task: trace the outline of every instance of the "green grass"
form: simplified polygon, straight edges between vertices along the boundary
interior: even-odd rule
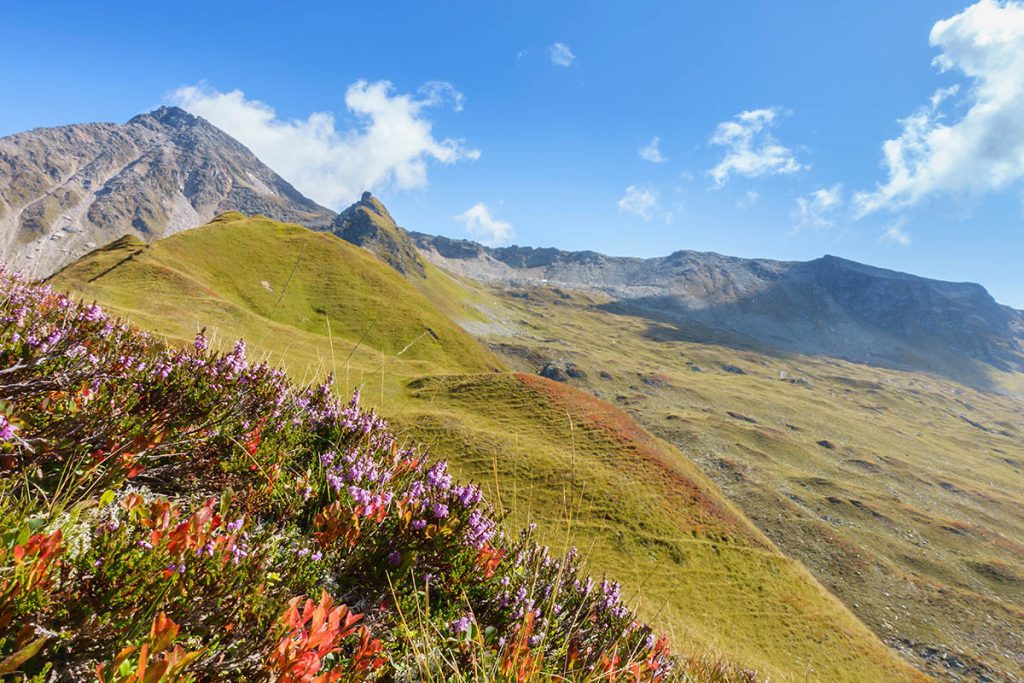
[[[768,674],[774,680],[873,681],[913,680],[916,674],[887,649],[837,600],[827,594],[799,563],[785,557],[675,448],[647,433],[622,412],[582,392],[530,375],[501,374],[432,378],[412,383],[412,405],[396,419],[406,432],[439,456],[447,456],[462,477],[480,482],[509,512],[514,526],[533,522],[557,550],[574,543],[584,554],[591,572],[617,576],[644,616],[663,627],[681,646],[716,651]]]
[[[318,377],[335,367],[341,392],[360,385],[367,400],[393,419],[409,441],[427,445],[437,457],[447,459],[461,476],[481,482],[517,525],[532,519],[552,546],[575,543],[587,558],[591,572],[619,577],[647,617],[667,628],[680,649],[717,652],[778,680],[885,681],[920,678],[831,595],[798,562],[783,556],[685,455],[670,443],[652,436],[625,413],[582,392],[533,377],[492,372],[505,366],[452,321],[455,316],[476,332],[525,324],[538,341],[598,330],[582,310],[546,320],[527,309],[518,310],[491,291],[458,280],[428,266],[425,277],[405,280],[371,255],[332,236],[262,219],[229,214],[208,225],[147,246],[124,240],[71,265],[54,278],[55,287],[69,288],[177,342],[188,341],[200,326],[215,331],[223,346],[245,336],[253,352],[285,366],[297,380]],[[628,362],[614,354],[605,362],[617,375]],[[609,340],[594,340],[595,348],[605,348]]]
[[[801,561],[883,639],[902,650],[912,662],[942,676],[958,673],[928,654],[927,648],[954,655],[970,670],[1008,679],[1024,677],[1020,634],[1024,632],[1024,579],[1020,570],[1024,542],[1024,407],[1018,399],[978,391],[927,375],[883,370],[830,359],[765,353],[688,342],[670,325],[603,312],[600,297],[575,294],[571,300],[543,290],[531,290],[529,303],[499,293],[504,305],[490,304],[504,324],[486,337],[505,351],[509,364],[536,373],[538,359],[562,358],[577,363],[587,375],[577,386],[618,404],[656,434],[678,446],[706,472],[785,553]],[[745,374],[727,373],[726,365],[741,367]]]
[[[262,356],[287,368],[297,379],[319,379],[333,371],[344,391],[358,386],[379,403],[383,380],[385,398],[397,396],[407,378],[438,372],[478,372],[502,368],[502,363],[433,306],[400,275],[363,250],[333,236],[262,218],[229,212],[205,226],[147,245],[126,237],[61,270],[51,281],[56,287],[72,289],[87,299],[95,299],[144,327],[177,342],[188,341],[205,326],[222,347],[229,348],[237,338],[245,337],[256,357]]]

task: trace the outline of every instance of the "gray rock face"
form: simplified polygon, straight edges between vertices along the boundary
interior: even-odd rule
[[[414,277],[425,277],[425,267],[421,256],[409,238],[408,233],[397,225],[383,204],[367,190],[362,195],[360,200],[347,208],[338,215],[330,228],[335,235],[351,243],[369,250],[404,275]]]
[[[650,318],[652,337],[676,336],[682,339],[832,356],[887,367],[929,371],[980,386],[987,385],[985,364],[1004,371],[1024,372],[1024,313],[998,304],[981,285],[938,281],[868,266],[829,255],[809,262],[787,262],[729,257],[713,253],[679,251],[665,257],[645,259],[610,257],[595,253],[517,247],[489,248],[472,242],[412,233],[415,244],[429,260],[456,273],[481,280],[523,285],[541,282],[556,286],[602,292],[614,299],[605,309]]]
[[[0,257],[6,263],[39,276],[48,275],[70,261],[123,235],[131,234],[147,241],[207,222],[222,211],[235,210],[325,228],[336,214],[307,198],[256,158],[247,148],[211,124],[176,107],[163,107],[122,124],[103,123],[81,124],[34,130],[0,138]]]

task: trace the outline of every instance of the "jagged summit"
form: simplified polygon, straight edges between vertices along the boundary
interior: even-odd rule
[[[147,241],[202,224],[225,211],[236,210],[320,228],[328,227],[336,214],[304,196],[262,162],[243,145],[204,119],[177,107],[165,106],[134,117],[124,124],[96,123],[38,129],[0,138],[0,260],[37,275],[46,275],[91,250],[128,233]]]
[[[358,201],[350,206],[337,216],[332,227],[334,234],[351,243],[369,250],[401,273],[421,277],[426,275],[424,261],[406,231],[398,226],[382,202],[366,190]]]
[[[200,117],[191,114],[179,107],[164,105],[152,111],[137,115],[128,121],[128,125],[144,123],[151,120],[165,126],[176,127],[182,127],[194,125],[202,125],[213,126]]]

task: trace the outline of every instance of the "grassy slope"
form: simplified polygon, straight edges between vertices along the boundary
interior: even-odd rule
[[[621,411],[582,392],[532,375],[497,375],[428,379],[413,383],[414,404],[397,421],[436,453],[452,456],[461,475],[484,483],[492,500],[500,500],[518,525],[534,521],[553,545],[576,544],[597,573],[605,571],[623,581],[625,594],[639,601],[642,613],[667,629],[677,643],[715,649],[769,674],[773,680],[880,681],[912,680],[916,673],[903,664],[833,597],[824,592],[800,564],[782,556],[675,448],[647,433]]]
[[[55,286],[73,289],[87,299],[95,299],[143,326],[176,341],[188,341],[204,326],[227,348],[239,337],[245,337],[252,351],[288,368],[295,378],[321,378],[333,369],[344,388],[359,385],[370,397],[379,400],[383,375],[385,397],[398,395],[407,378],[438,372],[476,372],[500,369],[501,363],[409,286],[400,275],[369,254],[333,236],[262,218],[246,219],[242,214],[228,213],[207,225],[146,246],[130,239],[120,240],[65,268],[52,278]]]
[[[474,328],[501,346],[512,364],[535,371],[546,358],[575,361],[588,375],[578,386],[616,403],[693,458],[786,553],[801,560],[882,637],[924,668],[948,677],[992,667],[1000,677],[1024,678],[1024,570],[1024,406],[1017,400],[976,391],[924,375],[882,370],[829,359],[765,354],[686,342],[675,328],[598,310],[593,297],[531,290],[528,299],[505,297],[499,326]],[[727,365],[746,373],[727,372]]]
[[[573,541],[588,557],[593,571],[616,576],[641,603],[643,611],[674,633],[680,646],[715,649],[782,680],[908,680],[916,676],[794,561],[784,558],[674,447],[649,435],[619,411],[584,394],[531,376],[481,374],[501,365],[415,291],[426,291],[447,311],[455,313],[493,301],[487,292],[466,293],[457,281],[434,270],[413,287],[369,255],[335,238],[264,220],[229,215],[210,225],[146,246],[125,243],[100,251],[57,274],[54,285],[71,288],[174,340],[187,340],[200,325],[217,330],[224,344],[244,335],[254,351],[284,364],[297,378],[337,366],[342,389],[361,383],[369,400],[382,405],[410,439],[427,444],[468,478],[499,484],[490,491],[518,522],[533,518],[554,545]],[[300,252],[302,258],[278,307],[275,303]],[[420,340],[399,357],[397,353],[414,338]],[[366,335],[347,363],[345,356]],[[479,324],[484,315],[465,316]]]

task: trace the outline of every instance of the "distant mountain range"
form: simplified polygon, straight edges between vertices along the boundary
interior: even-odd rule
[[[565,288],[598,291],[611,297],[606,309],[646,317],[662,326],[650,334],[675,334],[691,340],[832,356],[885,367],[931,370],[975,384],[985,383],[972,360],[1009,372],[1024,372],[1024,312],[999,304],[978,284],[939,281],[870,266],[829,255],[804,263],[730,257],[708,252],[681,251],[659,258],[608,257],[591,251],[577,252],[522,247],[488,248],[474,242],[412,232],[411,237],[424,256],[445,269],[470,278],[516,285],[544,283]]]
[[[988,386],[987,367],[1009,372],[1024,372],[1024,313],[998,304],[981,285],[931,280],[828,256],[808,262],[783,262],[688,251],[647,259],[524,247],[488,248],[474,242],[404,231],[378,200],[368,193],[339,215],[307,198],[235,140],[205,120],[174,107],[163,107],[122,124],[94,123],[33,130],[0,139],[0,257],[12,266],[45,276],[95,248],[128,234],[149,241],[204,223],[224,211],[235,210],[327,230],[368,249],[408,277],[423,277],[424,259],[461,276],[519,286],[541,283],[602,293],[608,298],[605,309],[650,318],[652,335],[674,335],[691,340],[832,356],[887,367],[928,370],[979,386]]]

